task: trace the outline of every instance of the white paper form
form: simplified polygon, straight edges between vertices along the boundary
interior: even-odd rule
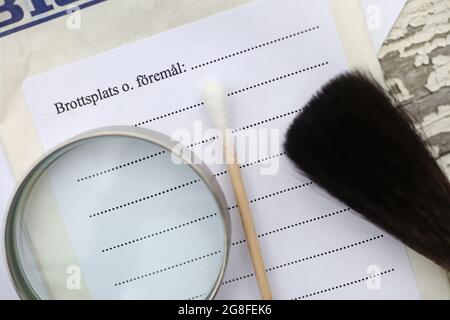
[[[326,81],[348,67],[327,0],[313,1],[285,0],[281,1],[260,1],[189,25],[29,79],[24,85],[25,94],[43,145],[47,149],[81,132],[107,125],[131,125],[150,128],[172,136],[176,129],[184,129],[193,134],[193,148],[201,157],[204,146],[217,142],[194,134],[199,123],[206,129],[212,126],[202,101],[201,94],[206,81],[212,78],[221,80],[228,90],[232,126],[239,136],[254,130],[275,130],[281,138],[267,153],[243,163],[243,174],[275,299],[329,299],[350,298],[373,299],[420,298],[404,246],[379,229],[368,223],[337,202],[325,196],[306,178],[297,173],[282,151],[282,138],[289,124],[314,92]],[[232,224],[232,243],[229,263],[218,297],[225,299],[255,299],[259,296],[229,180],[223,165],[210,165],[226,195]],[[68,190],[66,195],[60,193],[59,202],[74,251],[84,250],[74,235],[85,231],[90,226],[64,216],[65,197],[69,197],[73,179],[53,181],[58,190]],[[99,165],[94,159],[90,168],[73,166],[71,176],[85,177],[105,170],[105,164]],[[275,175],[261,175],[261,168],[278,165],[279,169]],[[110,166],[135,161],[129,154],[123,154],[123,159],[114,159]],[[77,188],[80,199],[95,197],[90,186],[85,192]],[[118,244],[130,238],[130,234],[126,230],[116,236]],[[82,212],[92,212],[91,201],[82,201]],[[90,184],[104,183],[105,174],[88,180]],[[108,280],[111,286],[124,276],[111,274]],[[130,165],[108,174],[125,173]],[[126,203],[131,200],[129,195],[116,200]],[[116,255],[112,263],[120,263],[120,255]],[[117,222],[111,219],[111,228]],[[112,204],[104,203],[105,208]]]
[[[0,212],[0,222],[4,220],[7,208],[8,202],[13,191],[15,186],[15,181],[2,146],[0,143]],[[0,299],[19,299],[12,284],[9,278],[6,268],[5,262],[3,256],[4,244],[1,245],[0,253],[2,257],[2,260],[0,264]]]

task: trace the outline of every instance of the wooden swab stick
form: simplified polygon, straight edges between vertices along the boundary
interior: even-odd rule
[[[272,295],[267,276],[264,262],[261,253],[258,240],[256,233],[248,200],[241,174],[239,165],[236,158],[232,136],[228,129],[228,118],[226,102],[227,96],[222,85],[216,82],[209,82],[205,88],[204,95],[204,101],[209,113],[217,128],[222,134],[224,145],[225,158],[233,187],[239,210],[241,219],[247,242],[248,247],[260,292],[262,300],[272,300]]]

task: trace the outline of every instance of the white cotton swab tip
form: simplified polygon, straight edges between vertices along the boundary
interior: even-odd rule
[[[267,273],[261,253],[258,240],[249,204],[248,197],[246,193],[243,180],[240,171],[240,167],[236,160],[233,144],[230,142],[232,134],[226,134],[231,130],[228,130],[228,124],[227,95],[222,84],[216,81],[209,81],[206,86],[203,93],[203,98],[209,114],[217,128],[225,137],[224,147],[226,154],[226,160],[228,172],[230,177],[241,218],[242,223],[255,273],[262,299],[267,300],[273,299],[267,276]]]
[[[228,127],[228,120],[227,99],[227,95],[224,88],[222,84],[216,81],[209,81],[206,85],[203,94],[203,98],[209,114],[216,127],[224,133]]]

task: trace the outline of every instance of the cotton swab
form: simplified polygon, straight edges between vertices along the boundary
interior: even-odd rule
[[[227,102],[227,96],[223,87],[219,82],[211,81],[206,86],[204,90],[204,101],[210,116],[217,128],[222,133],[225,157],[228,169],[238,206],[240,215],[253,265],[262,300],[272,300],[272,295],[267,276],[264,262],[260,250],[258,239],[256,234],[251,212],[240,170],[240,166],[237,162],[231,133],[229,132]]]

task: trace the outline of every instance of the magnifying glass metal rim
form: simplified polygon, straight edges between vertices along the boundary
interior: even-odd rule
[[[21,299],[41,299],[30,284],[24,271],[17,254],[16,233],[15,229],[16,221],[20,216],[16,214],[16,210],[23,192],[27,190],[28,183],[34,183],[48,167],[62,155],[71,150],[84,141],[100,137],[125,137],[138,139],[152,143],[165,149],[182,160],[193,169],[203,181],[211,192],[220,209],[220,213],[225,227],[224,252],[221,269],[218,277],[212,289],[205,299],[209,300],[213,299],[217,293],[223,278],[228,260],[231,241],[231,226],[227,203],[225,197],[221,188],[214,176],[209,169],[192,151],[161,133],[148,129],[124,126],[110,126],[89,131],[70,139],[48,151],[35,162],[19,182],[13,195],[9,203],[7,213],[4,219],[3,226],[3,241],[4,251],[3,258],[6,263],[10,279]]]

